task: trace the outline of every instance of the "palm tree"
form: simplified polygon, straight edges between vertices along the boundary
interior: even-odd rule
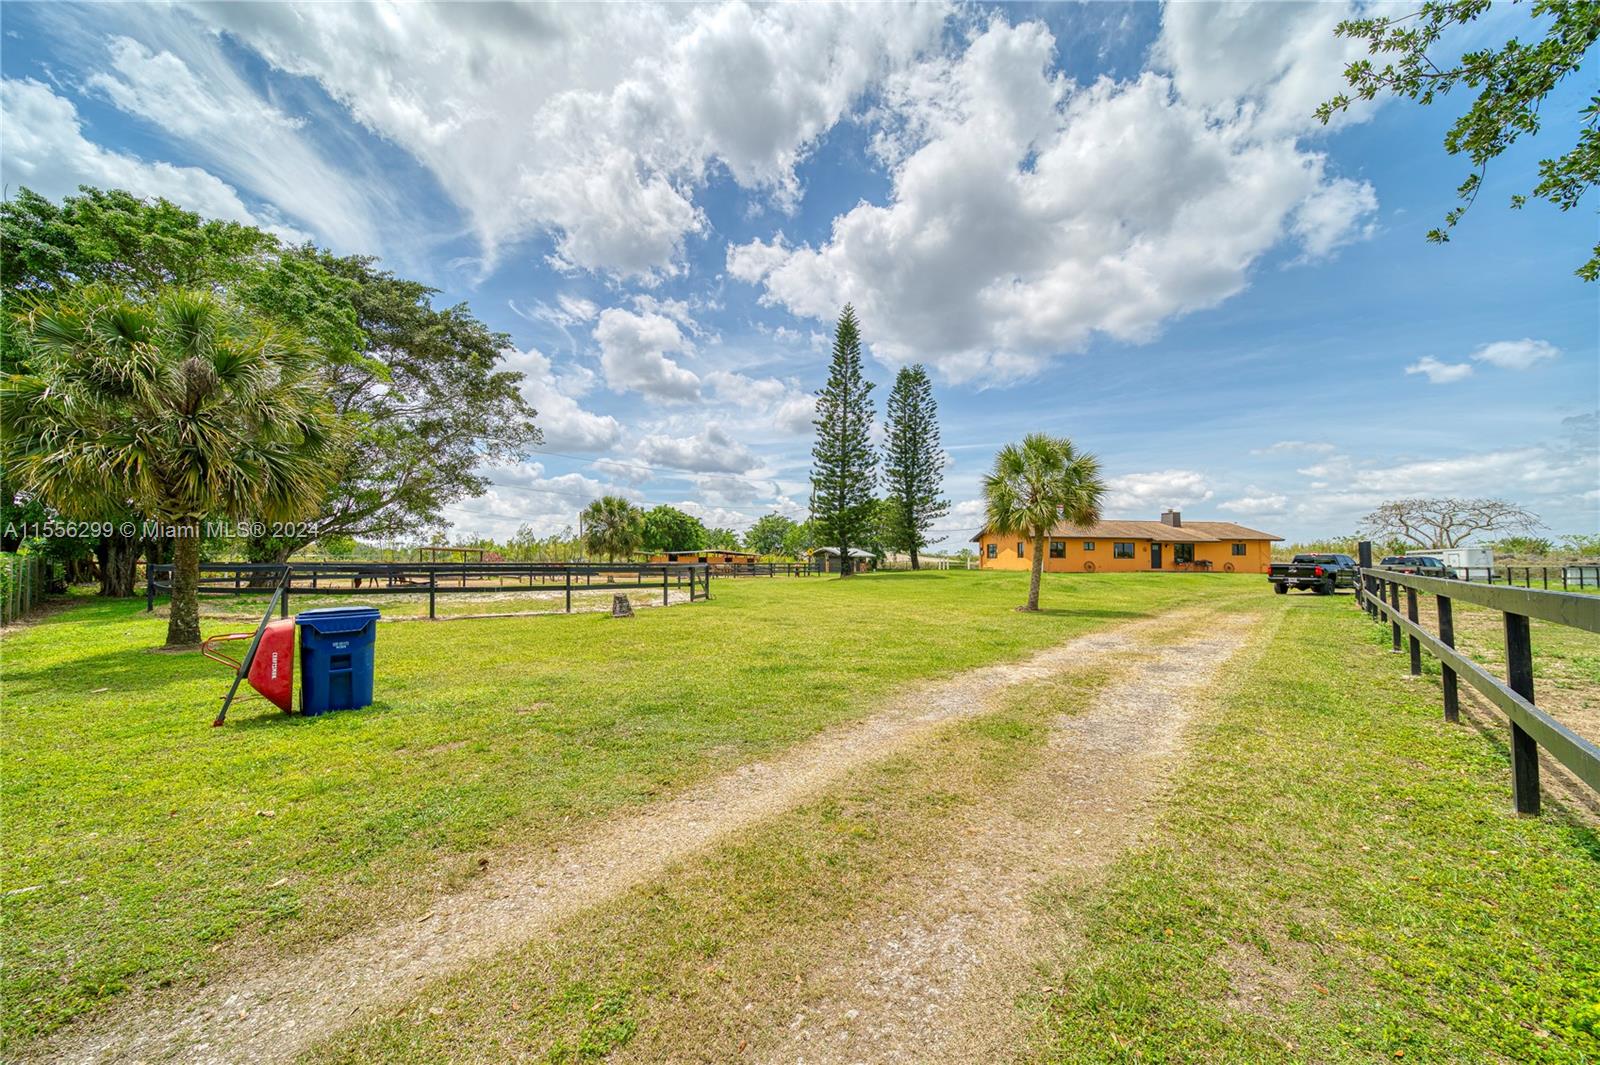
[[[592,554],[604,553],[609,561],[615,561],[618,555],[627,556],[638,550],[642,542],[644,526],[644,513],[624,498],[607,495],[592,501],[582,514],[583,538],[586,550]]]
[[[1107,488],[1099,478],[1099,462],[1093,455],[1078,452],[1070,440],[1039,433],[1027,435],[1020,445],[1007,445],[996,456],[992,472],[982,480],[988,529],[998,534],[1022,536],[1033,544],[1030,588],[1025,611],[1037,611],[1043,564],[1045,540],[1059,520],[1083,526],[1099,521],[1101,500]]]
[[[93,285],[33,304],[16,320],[25,364],[0,385],[0,413],[4,429],[4,466],[8,477],[66,512],[95,513],[108,504],[126,506],[172,529],[174,568],[167,646],[192,646],[200,641],[197,591],[202,523],[206,518],[290,522],[315,510],[343,455],[344,435],[316,380],[314,362],[302,343],[206,290],[170,289],[136,300],[108,286]]]

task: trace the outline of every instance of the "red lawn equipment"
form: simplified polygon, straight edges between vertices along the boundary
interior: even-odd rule
[[[204,641],[201,650],[204,657],[235,668],[235,678],[212,725],[217,728],[224,724],[228,710],[242,681],[248,680],[253,688],[287,713],[292,709],[293,677],[295,646],[295,620],[289,617],[273,621],[273,615],[289,583],[292,571],[287,567],[257,628],[253,633],[239,633],[218,635]],[[236,660],[215,649],[214,644],[245,639],[251,640],[242,659]]]

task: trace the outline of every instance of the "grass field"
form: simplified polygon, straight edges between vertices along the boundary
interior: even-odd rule
[[[1383,630],[1362,619],[1346,599],[1297,598],[1235,605],[1277,617],[1217,693],[1153,831],[1102,876],[1063,872],[1031,900],[1038,943],[1033,981],[1013,1002],[1025,1038],[1017,1060],[1061,1062],[1271,1061],[1590,1062],[1600,1055],[1600,837],[1571,811],[1553,807],[1539,820],[1511,815],[1505,748],[1492,737],[1439,721],[1435,690],[1406,679]],[[948,861],[963,811],[986,804],[1027,806],[1016,785],[1046,750],[1051,718],[1080,708],[1108,678],[1093,670],[1020,696],[981,719],[952,729],[923,751],[857,773],[830,794],[745,840],[569,925],[556,937],[454,976],[308,1056],[317,1063],[453,1061],[490,1047],[491,1055],[546,1061],[771,1060],[794,1018],[816,1007],[812,976],[853,943],[854,930],[918,905],[913,884],[931,866]]]
[[[46,886],[4,898],[9,1036],[41,1031],[128,988],[240,965],[364,922],[386,906],[422,912],[430,896],[473,875],[479,856],[580,837],[599,820],[860,714],[895,684],[1011,657],[1081,632],[1196,602],[1263,620],[1191,726],[1190,746],[1147,831],[1107,869],[1060,872],[1028,900],[1036,932],[1031,977],[1012,1002],[1022,1061],[1594,1061],[1600,1057],[1600,840],[1583,814],[1551,801],[1539,820],[1514,817],[1503,733],[1441,722],[1435,679],[1409,680],[1387,637],[1344,597],[1270,596],[1260,578],[1162,575],[1048,579],[1043,617],[1015,614],[1025,574],[880,575],[860,581],[719,581],[714,603],[649,612],[625,624],[594,616],[394,625],[380,630],[381,696],[374,710],[299,722],[254,704],[224,731],[205,728],[224,675],[215,665],[138,650],[159,641],[159,627],[123,604],[90,603],[5,639],[6,888]],[[1139,666],[1110,661],[1022,689],[977,719],[947,728],[918,749],[854,772],[820,797],[525,946],[421,987],[415,1001],[359,1025],[307,1055],[316,1062],[468,1060],[726,1060],[779,1047],[792,1017],[814,1005],[813,975],[854,952],[857,930],[917,904],[917,879],[944,864],[972,811],[1041,817],[1028,773],[1050,755],[1051,725]],[[1582,636],[1547,636],[1542,683],[1600,688],[1600,645]],[[1208,620],[1174,621],[1173,640]],[[1473,651],[1493,661],[1487,632]]]
[[[749,579],[716,581],[714,603],[643,612],[628,623],[594,615],[381,626],[377,701],[373,709],[306,720],[283,715],[259,699],[237,704],[225,729],[208,728],[229,675],[197,655],[151,654],[165,627],[136,601],[87,601],[4,637],[4,978],[4,1030],[10,1038],[43,1032],[131,987],[160,985],[367,922],[375,912],[425,906],[428,896],[473,875],[483,854],[569,838],[597,819],[778,748],[860,713],[893,685],[1017,655],[1088,629],[1169,609],[1200,592],[1247,587],[1204,575],[1049,581],[1041,616],[1018,615],[1026,575],[883,574],[862,581]],[[224,621],[205,632],[238,630]]]

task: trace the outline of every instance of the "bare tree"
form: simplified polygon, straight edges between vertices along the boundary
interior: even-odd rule
[[[1411,498],[1385,502],[1361,520],[1359,532],[1376,539],[1394,538],[1422,548],[1461,546],[1467,538],[1482,532],[1530,532],[1544,527],[1537,516],[1524,508],[1503,500],[1493,499]]]

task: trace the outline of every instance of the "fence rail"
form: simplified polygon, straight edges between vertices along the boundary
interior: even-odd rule
[[[282,617],[289,614],[291,597],[296,594],[380,596],[394,594],[428,595],[429,618],[435,618],[438,595],[527,591],[564,591],[566,613],[572,612],[572,594],[637,589],[661,589],[663,606],[669,603],[672,590],[687,588],[691,602],[711,598],[711,566],[700,563],[636,564],[484,563],[287,563],[202,563],[197,591],[201,595],[267,594],[288,574],[281,602]],[[173,565],[148,566],[146,578],[147,611],[153,610],[157,594],[171,594]]]
[[[1504,712],[1510,724],[1514,806],[1520,814],[1540,813],[1539,746],[1590,787],[1600,792],[1600,746],[1567,728],[1535,705],[1530,618],[1600,634],[1600,596],[1482,584],[1409,574],[1371,565],[1370,544],[1362,543],[1356,602],[1376,621],[1389,621],[1393,651],[1399,653],[1406,637],[1410,674],[1419,677],[1424,649],[1441,662],[1444,719],[1459,721],[1459,682],[1464,681]],[[1502,613],[1508,676],[1504,682],[1455,648],[1453,605],[1456,600],[1484,606]],[[1430,632],[1419,623],[1418,594],[1435,595],[1439,632]]]
[[[756,563],[726,563],[712,564],[712,569],[718,576],[805,576],[819,574],[822,570],[820,562],[758,562]]]
[[[1600,590],[1600,563],[1572,563],[1556,565],[1537,566],[1453,567],[1462,581],[1491,584],[1518,585],[1527,588],[1537,587],[1548,590],[1558,587],[1562,590],[1590,588]]]
[[[24,616],[43,602],[51,580],[51,568],[39,555],[24,555],[0,556],[0,624],[8,624]]]

